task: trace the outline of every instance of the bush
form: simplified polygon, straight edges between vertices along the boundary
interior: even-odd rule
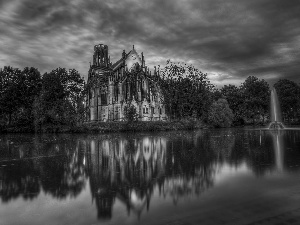
[[[135,106],[134,106],[130,104],[129,104],[125,106],[124,111],[124,117],[126,121],[130,122],[137,121],[138,119],[138,114],[136,109]]]
[[[214,102],[210,108],[208,114],[208,122],[214,126],[215,127],[230,127],[232,123],[234,116],[231,109],[229,107],[228,102],[224,99],[221,98]]]

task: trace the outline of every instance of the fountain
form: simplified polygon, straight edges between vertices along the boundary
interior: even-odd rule
[[[271,122],[268,127],[270,129],[276,129],[274,130],[281,129],[285,129],[285,127],[282,122],[280,107],[277,94],[275,88],[273,88],[271,92],[271,113],[270,111],[271,118]]]
[[[275,165],[278,172],[279,172],[283,171],[284,167],[284,154],[286,146],[284,144],[284,137],[287,133],[292,132],[299,131],[300,129],[295,127],[287,127],[283,124],[282,120],[280,107],[275,87],[271,91],[270,114],[270,118],[271,122],[270,123],[267,127],[258,129],[262,133],[261,131],[266,131],[271,134],[273,142],[274,151],[275,159]],[[260,137],[260,144],[261,142],[261,135]]]

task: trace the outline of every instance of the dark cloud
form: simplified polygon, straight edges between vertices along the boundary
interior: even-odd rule
[[[167,59],[191,63],[208,74],[214,84],[234,83],[238,84],[251,74],[267,80],[272,84],[277,78],[287,78],[299,82],[300,60],[300,4],[298,0],[291,0],[287,1],[277,0],[180,0],[151,1],[127,0],[120,1],[116,0],[99,1],[95,0],[45,0],[41,1],[29,0],[0,0],[0,34],[1,50],[0,54],[1,66],[8,65],[19,67],[34,66],[45,72],[58,67],[75,68],[86,76],[94,45],[100,43],[108,44],[112,60],[119,60],[123,49],[129,51],[134,43],[138,52],[144,52],[148,66],[164,65]]]

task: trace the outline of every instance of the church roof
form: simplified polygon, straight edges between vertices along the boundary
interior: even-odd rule
[[[132,51],[132,50],[128,52],[125,56],[125,58],[123,58],[123,57],[116,62],[112,65],[112,69],[114,70],[120,67],[122,62],[124,62],[128,56]]]
[[[109,64],[107,67],[102,65],[91,65],[91,68],[96,69],[100,69],[105,72],[114,71],[121,67],[131,54],[134,54],[142,61],[141,57],[139,55],[134,48],[133,46],[133,49],[129,51],[129,52],[125,54],[125,57],[122,57],[114,63],[113,64]]]
[[[112,65],[112,68],[115,69],[119,67],[119,63],[120,64],[125,60],[122,58],[120,59]]]

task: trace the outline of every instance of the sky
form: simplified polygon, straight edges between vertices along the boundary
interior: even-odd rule
[[[86,79],[93,52],[93,47],[97,44],[106,44],[109,48],[109,53],[112,63],[120,59],[123,49],[127,52],[131,51],[133,44],[139,54],[143,52],[146,61],[146,65],[152,68],[156,65],[165,66],[168,59],[177,62],[192,64],[203,72],[207,74],[212,83],[219,87],[228,84],[240,85],[249,76],[256,76],[260,79],[266,79],[271,85],[279,79],[284,78],[300,83],[300,0],[106,0],[0,0],[0,69],[8,65],[22,69],[27,66],[38,68],[41,73],[49,72],[54,69],[60,67],[78,70]]]

